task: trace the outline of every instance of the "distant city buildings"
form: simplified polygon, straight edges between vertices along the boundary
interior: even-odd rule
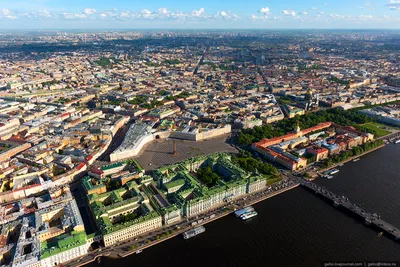
[[[117,31],[82,33],[53,31],[46,33],[0,33],[0,264],[10,266],[55,266],[85,254],[93,242],[103,240],[105,245],[112,245],[214,209],[233,199],[268,187],[268,177],[255,172],[248,172],[233,163],[229,155],[221,153],[198,157],[157,169],[149,176],[134,158],[139,156],[147,144],[171,138],[190,143],[230,135],[234,138],[238,131],[270,124],[272,129],[279,121],[334,107],[346,110],[361,108],[360,112],[386,124],[399,126],[400,68],[394,44],[398,41],[395,35],[388,33],[339,34],[317,33],[293,35],[289,43],[287,37],[268,32],[178,31],[131,32]],[[298,127],[292,132],[254,143],[251,148],[267,159],[293,170],[304,170],[312,161],[327,161],[331,157],[373,140],[374,136],[343,125],[325,122],[308,129]],[[87,235],[76,201],[66,185],[79,181],[88,196],[91,214],[99,228],[97,234]],[[208,184],[200,179],[199,170],[210,169],[218,180]]]
[[[400,105],[389,105],[391,106],[379,107],[378,107],[370,109],[361,110],[360,112],[374,118],[379,122],[395,126],[400,127]]]

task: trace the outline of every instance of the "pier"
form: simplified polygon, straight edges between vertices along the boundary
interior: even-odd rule
[[[337,195],[328,190],[313,183],[308,181],[302,181],[301,186],[321,196],[326,199],[331,201],[335,207],[341,207],[356,216],[364,220],[365,223],[378,229],[392,237],[396,240],[400,240],[400,231],[396,227],[380,218],[380,216],[376,213],[371,213],[366,211],[360,207],[353,203],[346,197]]]

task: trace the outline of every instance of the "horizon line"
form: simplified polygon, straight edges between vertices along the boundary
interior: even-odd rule
[[[0,31],[47,31],[70,30],[80,30],[78,31],[87,30],[87,31],[94,30],[141,30],[139,31],[148,30],[164,30],[180,31],[184,30],[189,31],[197,30],[220,31],[239,30],[243,31],[256,30],[271,30],[275,31],[284,30],[337,30],[349,31],[351,30],[366,31],[380,31],[384,30],[391,31],[400,31],[400,28],[396,29],[390,28],[85,28],[27,28],[0,28]]]

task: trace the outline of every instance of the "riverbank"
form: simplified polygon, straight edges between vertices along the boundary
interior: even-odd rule
[[[299,184],[295,184],[293,185],[279,190],[263,196],[254,200],[250,200],[250,201],[240,206],[236,205],[237,209],[232,209],[232,207],[226,209],[229,210],[214,217],[203,221],[198,223],[195,227],[188,227],[193,228],[208,224],[214,221],[222,218],[231,214],[238,209],[242,209],[248,206],[254,205],[265,200],[273,197],[295,188],[299,186]],[[139,250],[143,250],[151,247],[160,243],[168,240],[182,234],[191,229],[182,229],[164,238],[143,246],[139,248],[135,249],[123,254],[118,254],[118,257],[112,254],[108,257],[115,259],[122,258],[135,254]],[[203,219],[198,219],[199,222]]]
[[[291,266],[307,267],[314,266],[321,266],[321,262],[343,261],[377,261],[381,260],[394,261],[398,260],[399,245],[386,235],[378,237],[379,230],[373,230],[362,222],[336,208],[331,204],[321,200],[311,193],[302,188],[296,188],[253,206],[259,215],[249,221],[241,221],[232,214],[205,226],[207,232],[188,240],[178,237],[145,250],[140,254],[118,259],[102,258],[100,263],[92,263],[87,267],[105,267],[117,265],[149,267],[167,265],[178,267],[184,267],[188,265],[195,267],[214,266],[274,266],[278,267]],[[390,144],[364,157],[360,161],[343,165],[334,179],[317,179],[315,183],[335,193],[346,196],[353,202],[358,204],[366,210],[377,213],[395,225],[400,226],[400,214],[398,210],[400,183],[398,176],[400,169],[398,162],[400,154],[400,145]]]
[[[206,214],[200,215],[182,222],[154,232],[152,234],[130,243],[124,243],[117,247],[104,248],[102,251],[97,251],[98,255],[91,255],[97,252],[95,251],[87,254],[87,255],[64,264],[64,266],[83,266],[95,261],[100,257],[105,257],[113,259],[121,259],[136,253],[138,251],[146,249],[173,238],[195,227],[207,224],[231,214],[236,210],[255,204],[293,189],[299,186],[297,182],[271,192],[265,193],[269,190],[260,191],[235,201],[230,206],[221,207]],[[196,226],[192,226],[192,222],[197,222]],[[171,233],[167,236],[166,236],[167,232]],[[132,245],[136,248],[131,249]],[[156,239],[151,242],[150,239]]]

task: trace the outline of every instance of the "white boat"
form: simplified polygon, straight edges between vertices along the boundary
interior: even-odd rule
[[[331,175],[338,173],[340,171],[338,169],[334,169],[328,173]]]
[[[239,217],[244,214],[247,213],[254,211],[254,208],[251,206],[247,207],[243,209],[241,209],[237,211],[235,211],[236,218],[237,217]]]
[[[398,144],[400,143],[400,139],[397,140],[393,143]]]
[[[258,215],[259,214],[255,211],[251,211],[253,212],[246,213],[240,216],[241,219],[243,220],[247,220]]]

